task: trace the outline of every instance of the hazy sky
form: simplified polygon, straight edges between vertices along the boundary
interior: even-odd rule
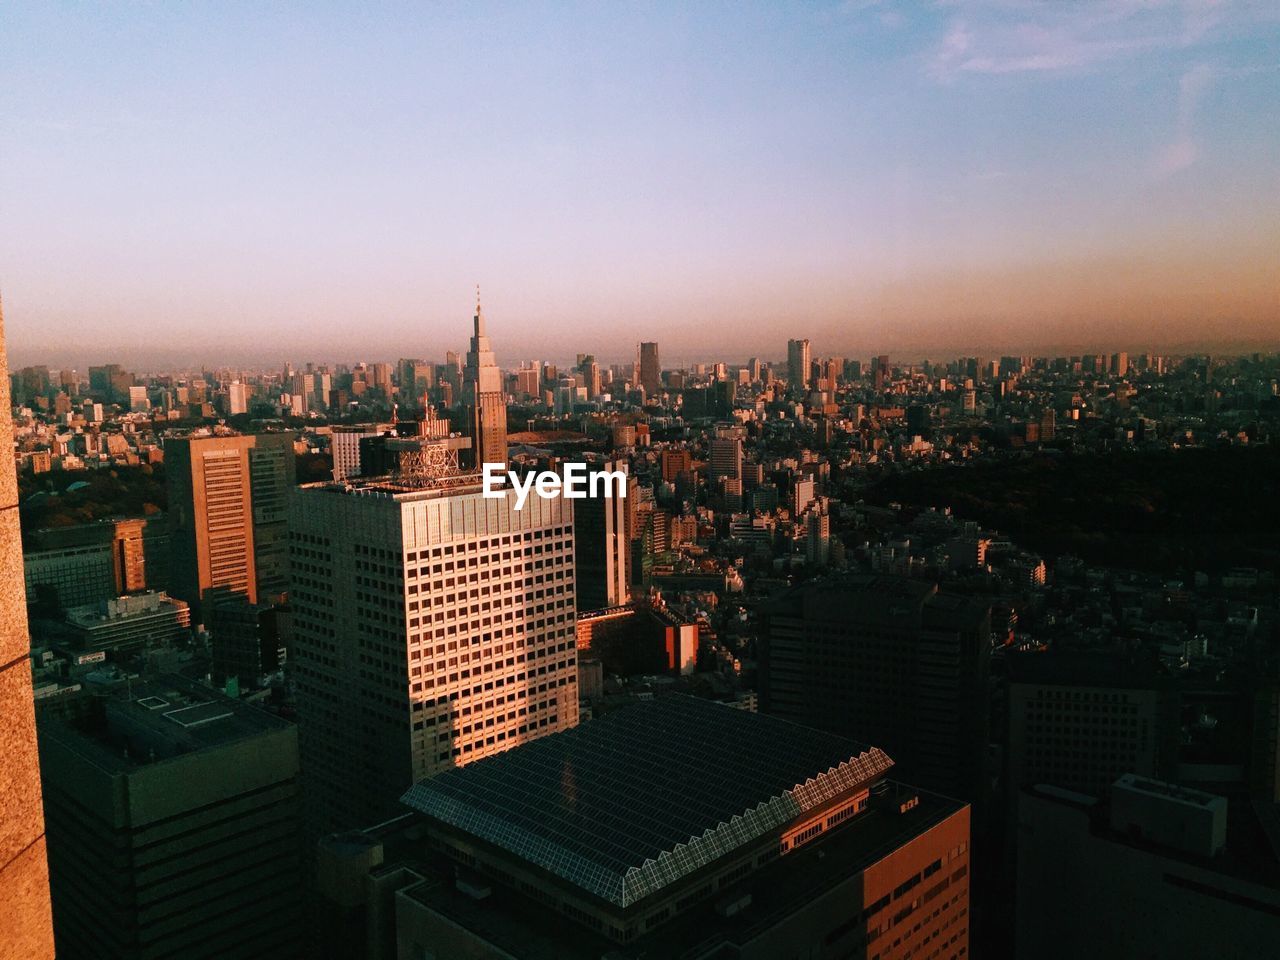
[[[639,339],[658,339],[664,360],[784,355],[787,336],[810,336],[815,355],[925,354],[1096,345],[1135,349],[1214,341],[1280,343],[1280,1],[970,0],[742,4],[24,3],[0,3],[0,274],[12,361],[170,363],[437,357],[464,346],[477,282],[500,361],[585,353],[621,360]]]

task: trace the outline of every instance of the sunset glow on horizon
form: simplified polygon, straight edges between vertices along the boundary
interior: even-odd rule
[[[20,2],[0,10],[0,274],[11,355],[17,363],[89,363],[105,351],[136,364],[439,356],[457,349],[478,280],[503,363],[593,351],[605,361],[623,361],[639,339],[662,341],[664,358],[780,356],[788,336],[810,337],[818,353],[936,355],[973,350],[1197,349],[1280,344],[1280,5],[1221,2],[958,0],[928,4],[852,0],[811,5],[602,6],[497,4],[365,9],[332,2],[294,11],[237,4],[66,7]]]

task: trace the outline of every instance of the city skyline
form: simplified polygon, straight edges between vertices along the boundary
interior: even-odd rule
[[[1046,5],[965,1],[929,6],[860,1],[790,10],[764,6],[610,11],[438,8],[387,15],[319,6],[305,23],[281,10],[9,7],[0,47],[0,175],[8,185],[0,263],[15,363],[87,361],[100,343],[141,366],[289,358],[301,342],[324,357],[411,354],[424,342],[458,350],[452,330],[470,282],[482,281],[508,358],[570,355],[617,334],[662,342],[668,358],[710,355],[730,322],[742,353],[767,355],[789,336],[808,336],[820,353],[1043,352],[1092,343],[1100,349],[1214,349],[1275,344],[1280,318],[1274,267],[1280,220],[1274,10],[1241,3],[1090,3]]]
[[[620,3],[55,3],[0,3],[0,446],[0,802],[0,960],[383,960],[394,958],[848,960],[1255,960],[1280,944],[1280,164],[1280,0],[844,0]]]
[[[459,343],[439,338],[426,345],[412,339],[376,350],[354,346],[333,351],[285,346],[280,351],[211,346],[195,353],[171,346],[132,355],[116,346],[81,345],[64,354],[36,348],[12,354],[14,367],[35,366],[83,371],[104,363],[120,363],[143,374],[166,373],[197,375],[205,371],[237,370],[247,374],[271,373],[285,366],[354,367],[415,357],[442,363],[450,353],[463,359],[470,349],[468,337],[456,337]],[[915,365],[967,357],[995,359],[1001,356],[1038,357],[1105,356],[1115,352],[1183,357],[1205,355],[1240,356],[1256,352],[1271,352],[1280,347],[1280,336],[1207,336],[1124,338],[1099,330],[1095,336],[1057,342],[984,343],[959,337],[928,346],[908,342],[898,348],[871,341],[841,349],[839,339],[816,341],[804,336],[814,358],[844,357],[868,360],[884,354],[894,364]],[[789,340],[778,340],[805,330],[783,324],[764,337],[757,350],[745,350],[736,343],[729,353],[715,347],[686,351],[663,345],[682,341],[661,341],[660,370],[680,370],[722,362],[731,367],[745,367],[754,360],[787,372]],[[531,361],[573,368],[576,356],[587,355],[610,367],[630,367],[638,362],[639,348],[650,341],[612,338],[607,352],[589,349],[604,338],[597,330],[552,352],[517,352],[510,348],[492,351],[499,370],[510,372]],[[499,334],[504,341],[517,331],[499,322]]]
[[[4,932],[42,958],[108,942],[111,956],[370,958],[384,953],[568,958],[803,954],[890,958],[1128,957],[1151,942],[1162,956],[1263,955],[1280,917],[1280,845],[1259,843],[1280,790],[1274,496],[1280,355],[957,358],[918,366],[815,355],[809,338],[789,339],[785,375],[759,363],[664,371],[658,341],[638,343],[633,367],[605,369],[588,354],[571,367],[499,373],[478,296],[469,351],[442,364],[411,358],[331,371],[275,369],[261,377],[140,375],[113,363],[78,372],[24,366],[5,378],[0,432],[14,436],[7,562],[20,563],[30,650],[10,662],[21,830],[49,837],[7,869],[23,910]],[[626,480],[616,500],[555,494],[590,464]],[[515,466],[511,487],[490,496],[492,460]],[[1020,892],[1058,869],[1062,899]]]

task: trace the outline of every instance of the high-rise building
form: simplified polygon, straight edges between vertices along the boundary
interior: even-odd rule
[[[129,389],[136,382],[133,373],[126,371],[118,364],[107,364],[102,366],[89,368],[89,379],[90,391],[96,396],[108,402],[120,402],[129,398]]]
[[[783,595],[766,610],[760,669],[761,710],[800,723],[883,744],[923,787],[967,798],[980,796],[989,726],[987,676],[991,626],[990,607],[968,598],[940,593],[935,584],[887,576],[859,575],[807,582]]]
[[[522,365],[515,373],[515,391],[518,396],[526,400],[538,398],[541,394],[540,385],[540,373],[536,363]]]
[[[639,384],[643,389],[647,399],[651,399],[660,394],[662,389],[661,374],[661,369],[658,346],[657,342],[641,342],[639,347],[638,372]]]
[[[1023,790],[1017,805],[1017,869],[1016,956],[1062,960],[1081,957],[1120,960],[1136,957],[1262,957],[1274,955],[1280,932],[1280,864],[1273,840],[1273,812],[1269,805],[1253,805],[1243,796],[1226,797],[1144,777],[1123,775],[1100,798],[1044,784]]]
[[[830,560],[830,518],[825,501],[814,506],[805,516],[806,546],[806,562],[823,567]]]
[[[472,440],[473,464],[478,471],[484,463],[507,465],[507,415],[502,373],[495,360],[490,343],[485,331],[481,305],[477,299],[476,313],[473,319],[474,329],[466,359],[463,399]]]
[[[558,417],[563,417],[572,413],[577,399],[578,386],[575,377],[561,377],[558,381],[553,396],[553,413]]]
[[[513,489],[502,499],[485,498],[478,477],[461,476],[429,485],[399,485],[389,480],[303,486],[294,497],[290,522],[294,648],[305,795],[310,826],[319,832],[375,822],[396,811],[396,798],[415,780],[495,753],[577,723],[573,500],[533,496],[517,511]]]
[[[134,518],[32,531],[27,539],[29,548],[24,554],[27,601],[62,608],[89,604],[148,589],[164,589],[167,582],[168,531],[163,518]]]
[[[595,400],[601,392],[601,374],[600,367],[593,355],[585,355],[579,354],[576,369],[579,375],[579,381],[586,390],[588,399]]]
[[[227,412],[229,416],[234,416],[247,413],[248,407],[248,386],[240,381],[233,381],[227,387]]]
[[[55,933],[60,957],[160,958],[264,958],[294,955],[300,932],[301,845],[299,841],[297,731],[293,725],[245,703],[232,700],[178,676],[162,675],[120,686],[113,694],[79,701],[71,718],[41,713],[39,728],[40,754],[44,778]]]
[[[712,483],[722,478],[741,480],[742,474],[743,440],[737,436],[718,436],[709,440],[708,473]]]
[[[248,451],[254,539],[254,559],[257,577],[258,601],[265,603],[278,601],[288,590],[288,541],[287,536],[288,502],[296,480],[295,457],[291,435],[258,435]]]
[[[269,676],[284,668],[292,641],[292,610],[287,604],[249,604],[236,599],[215,606],[211,644],[211,670],[214,683],[223,684],[234,678],[241,688],[262,686]]]
[[[876,392],[883,391],[889,372],[889,360],[888,355],[879,355],[872,358],[871,365],[872,369],[873,385]]]
[[[1013,801],[1020,787],[1047,784],[1099,797],[1120,774],[1131,773],[1151,777],[1171,775],[1176,766],[1178,711],[1175,695],[1155,666],[1116,653],[1087,651],[1013,655],[1006,660],[1009,678],[1008,763],[1007,779]]]
[[[377,362],[369,365],[367,369],[367,382],[370,388],[381,392],[389,398],[392,393],[392,382],[393,368],[391,364],[386,362]]]
[[[806,475],[797,475],[792,478],[791,487],[790,506],[794,517],[798,518],[801,514],[816,497],[816,485],[812,476]]]
[[[1054,441],[1056,436],[1056,415],[1053,407],[1046,407],[1042,413],[1040,423],[1039,437],[1041,442],[1048,443]]]
[[[788,341],[788,381],[793,390],[797,392],[807,393],[810,381],[810,343],[808,339],[793,339]]]
[[[340,482],[350,476],[357,476],[361,474],[360,440],[376,437],[391,429],[389,425],[368,424],[349,426],[335,426],[330,437],[333,479]]]
[[[3,307],[0,303],[0,448],[7,452],[0,466],[0,613],[0,746],[0,796],[3,800],[0,831],[0,952],[25,960],[50,960],[54,956],[44,818],[34,715],[30,650],[25,604],[16,471],[12,455],[13,441],[10,391],[3,323]]]
[[[418,359],[405,358],[398,361],[397,368],[397,395],[400,403],[413,409],[423,407],[423,399],[430,389],[434,380],[434,365]]]
[[[173,567],[170,592],[191,605],[196,624],[210,614],[204,603],[232,593],[254,603],[282,593],[287,589],[287,505],[294,478],[294,453],[290,434],[263,435],[174,438],[165,443],[169,494],[170,553]]]
[[[128,395],[130,412],[137,413],[144,413],[150,410],[150,401],[148,397],[148,392],[145,386],[136,385],[128,387]]]
[[[627,498],[618,496],[615,486],[613,497],[591,496],[576,501],[574,513],[575,571],[577,611],[595,610],[622,605],[630,600],[630,571],[631,551],[629,531],[627,527]],[[604,463],[597,468],[605,471],[627,473],[626,461]],[[626,483],[633,488],[637,485],[635,478],[627,477]]]
[[[661,451],[661,468],[663,482],[675,484],[682,474],[688,474],[692,469],[692,454],[687,448],[674,448]]]

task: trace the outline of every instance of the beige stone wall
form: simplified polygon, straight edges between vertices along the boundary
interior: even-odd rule
[[[7,360],[3,344],[3,314],[0,306],[0,960],[37,960],[54,956],[40,779],[37,753],[23,573]]]

